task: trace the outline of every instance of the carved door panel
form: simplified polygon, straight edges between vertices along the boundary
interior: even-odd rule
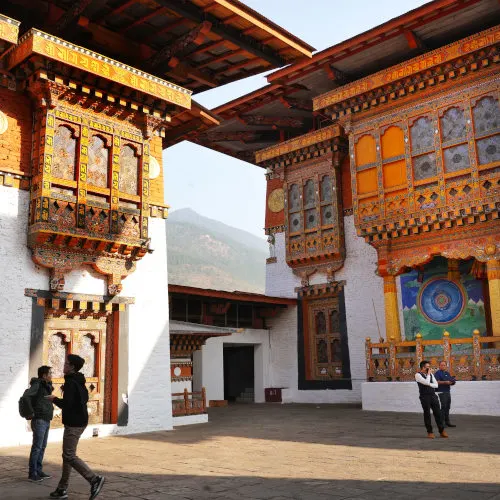
[[[106,334],[106,324],[105,320],[65,319],[54,318],[45,320],[43,350],[43,363],[52,367],[53,375],[54,394],[59,397],[63,397],[61,388],[64,383],[63,368],[66,356],[70,354],[77,354],[86,360],[81,372],[85,375],[87,388],[89,393],[88,411],[90,424],[103,423],[104,405]],[[56,406],[52,423],[52,427],[58,427],[62,425],[61,412]]]

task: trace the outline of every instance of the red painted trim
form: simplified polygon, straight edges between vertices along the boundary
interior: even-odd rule
[[[297,299],[276,297],[236,291],[232,292],[208,289],[197,288],[193,287],[178,285],[168,285],[168,293],[177,293],[215,298],[220,298],[244,302],[286,305],[297,305]]]

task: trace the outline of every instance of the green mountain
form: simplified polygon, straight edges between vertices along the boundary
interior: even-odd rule
[[[169,283],[181,285],[232,291],[236,290],[257,293],[265,293],[265,261],[267,256],[267,244],[265,240],[245,231],[231,227],[220,222],[202,216],[191,209],[187,208],[171,212],[167,221],[168,263]]]

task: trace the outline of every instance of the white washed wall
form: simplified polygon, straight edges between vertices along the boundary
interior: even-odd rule
[[[409,412],[423,412],[419,399],[419,394],[416,382],[363,382],[362,387],[362,398],[363,410],[376,411]],[[500,416],[500,381],[459,381],[451,390],[452,398],[451,415],[458,414]]]
[[[361,238],[356,235],[353,216],[344,217],[347,255],[344,266],[335,276],[336,280],[346,282],[345,289],[346,311],[351,372],[353,383],[353,390],[316,390],[298,391],[297,333],[297,313],[295,308],[290,308],[269,322],[271,329],[271,377],[274,387],[286,388],[283,392],[284,402],[327,403],[361,402],[361,384],[366,378],[364,345],[366,336],[378,339],[377,319],[381,334],[384,335],[385,328],[383,288],[383,280],[375,274],[377,259],[376,251]],[[267,265],[266,294],[290,297],[296,296],[294,288],[300,286],[300,281],[286,264],[285,257],[285,238],[283,233],[276,235],[276,249],[277,263]],[[318,273],[311,277],[310,284],[326,283],[326,275]]]
[[[123,296],[136,297],[136,303],[129,307],[129,399],[130,405],[129,426],[118,428],[112,425],[97,426],[101,436],[116,433],[128,433],[172,428],[172,422],[169,360],[170,356],[168,325],[168,301],[165,220],[154,219],[150,221],[150,234],[155,252],[138,263],[136,272],[124,280]],[[31,442],[31,432],[27,431],[26,423],[18,414],[18,400],[28,383],[32,299],[24,295],[25,288],[48,290],[48,270],[35,266],[26,244],[29,192],[0,186],[0,260],[4,286],[0,287],[0,322],[2,329],[0,340],[0,421],[5,432],[0,432],[0,446],[12,446]],[[106,279],[85,266],[66,275],[64,292],[104,295],[106,288]],[[62,429],[57,429],[50,432],[50,441],[62,439]],[[89,437],[93,430],[89,427],[84,437]]]
[[[254,345],[254,380],[255,402],[265,402],[265,396],[264,389],[271,386],[270,374],[269,331],[261,329],[246,329],[226,337],[218,337],[209,339],[199,352],[195,353],[193,360],[194,390],[201,390],[200,384],[206,388],[207,405],[210,400],[224,400],[224,376],[223,349],[225,345]]]

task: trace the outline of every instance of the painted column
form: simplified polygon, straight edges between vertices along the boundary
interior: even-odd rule
[[[487,276],[489,289],[491,318],[492,322],[492,331],[494,336],[500,336],[500,260],[490,260],[486,262],[487,270]]]
[[[447,276],[449,280],[454,281],[459,281],[460,279],[460,272],[459,267],[460,261],[457,259],[448,259],[448,271]]]
[[[386,325],[386,340],[389,341],[393,338],[397,342],[401,341],[401,333],[399,317],[398,301],[397,297],[396,276],[392,275],[383,276],[384,282],[385,319]]]

